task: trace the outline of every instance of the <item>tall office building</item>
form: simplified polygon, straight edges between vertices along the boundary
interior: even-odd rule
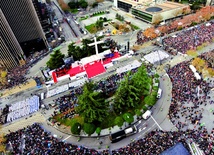
[[[17,40],[10,27],[1,10],[0,8],[0,65],[2,65],[8,69],[9,70],[19,65],[24,56],[24,54]]]
[[[4,15],[14,34],[22,48],[26,56],[31,55],[29,54],[35,51],[40,50],[47,48],[48,45],[41,25],[35,9],[32,0],[0,0],[0,7]]]
[[[51,19],[50,18],[48,9],[46,3],[44,3],[40,0],[32,0],[33,4],[37,14],[42,27],[44,32],[49,32],[52,27]]]

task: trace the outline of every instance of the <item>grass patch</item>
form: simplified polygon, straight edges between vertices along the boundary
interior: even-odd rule
[[[138,26],[131,24],[130,25],[133,30],[137,30],[140,29]]]
[[[85,17],[80,17],[80,21],[88,19],[89,16],[83,16]]]
[[[70,9],[70,12],[76,14],[78,11],[78,9]]]
[[[71,126],[76,123],[78,122],[79,123],[82,125],[84,124],[84,118],[79,116],[75,117],[71,119],[65,119],[65,122],[62,124],[65,124],[67,126]]]
[[[97,31],[97,29],[95,23],[85,26],[85,30],[86,29],[91,33],[96,33]]]

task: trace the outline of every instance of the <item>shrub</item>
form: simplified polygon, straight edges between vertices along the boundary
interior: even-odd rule
[[[98,127],[96,128],[96,132],[99,136],[100,135],[101,129],[102,128]]]
[[[135,113],[137,116],[141,116],[142,114],[142,113],[139,109],[135,109]]]
[[[148,106],[153,106],[156,102],[157,98],[156,100],[156,96],[152,95],[149,95],[145,97],[144,100],[145,104],[150,105]]]
[[[120,127],[122,127],[122,126],[124,122],[123,118],[119,116],[117,116],[114,121],[115,125],[116,125]]]
[[[156,78],[159,78],[159,75],[157,73],[153,76]]]
[[[124,115],[123,113],[123,118],[127,123],[131,124],[134,120],[134,118],[132,114],[130,113],[125,113]]]
[[[148,110],[147,106],[144,105],[142,108],[145,112],[146,111]]]
[[[84,123],[83,128],[84,131],[89,135],[93,134],[95,132],[96,128],[94,124],[86,123]]]
[[[76,122],[77,123],[74,123],[71,127],[71,132],[72,134],[79,135],[81,130],[81,124]]]

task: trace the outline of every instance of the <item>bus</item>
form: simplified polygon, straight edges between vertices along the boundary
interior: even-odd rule
[[[115,143],[123,139],[136,133],[137,133],[137,128],[134,124],[133,126],[117,132],[109,135],[109,139],[110,139],[112,143]]]

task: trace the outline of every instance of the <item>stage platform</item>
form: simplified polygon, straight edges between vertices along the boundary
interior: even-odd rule
[[[106,72],[106,70],[104,66],[105,65],[111,63],[112,61],[113,60],[120,57],[120,54],[118,52],[114,52],[114,56],[110,58],[107,58],[103,59],[103,63],[102,64],[101,60],[92,62],[84,65],[84,68],[82,65],[78,65],[78,66],[72,68],[72,67],[67,71],[66,71],[64,75],[60,74],[62,75],[56,77],[55,71],[54,73],[52,73],[54,82],[57,82],[57,78],[67,75],[71,75],[69,76],[72,77],[84,72],[86,72],[89,79],[105,72]]]

